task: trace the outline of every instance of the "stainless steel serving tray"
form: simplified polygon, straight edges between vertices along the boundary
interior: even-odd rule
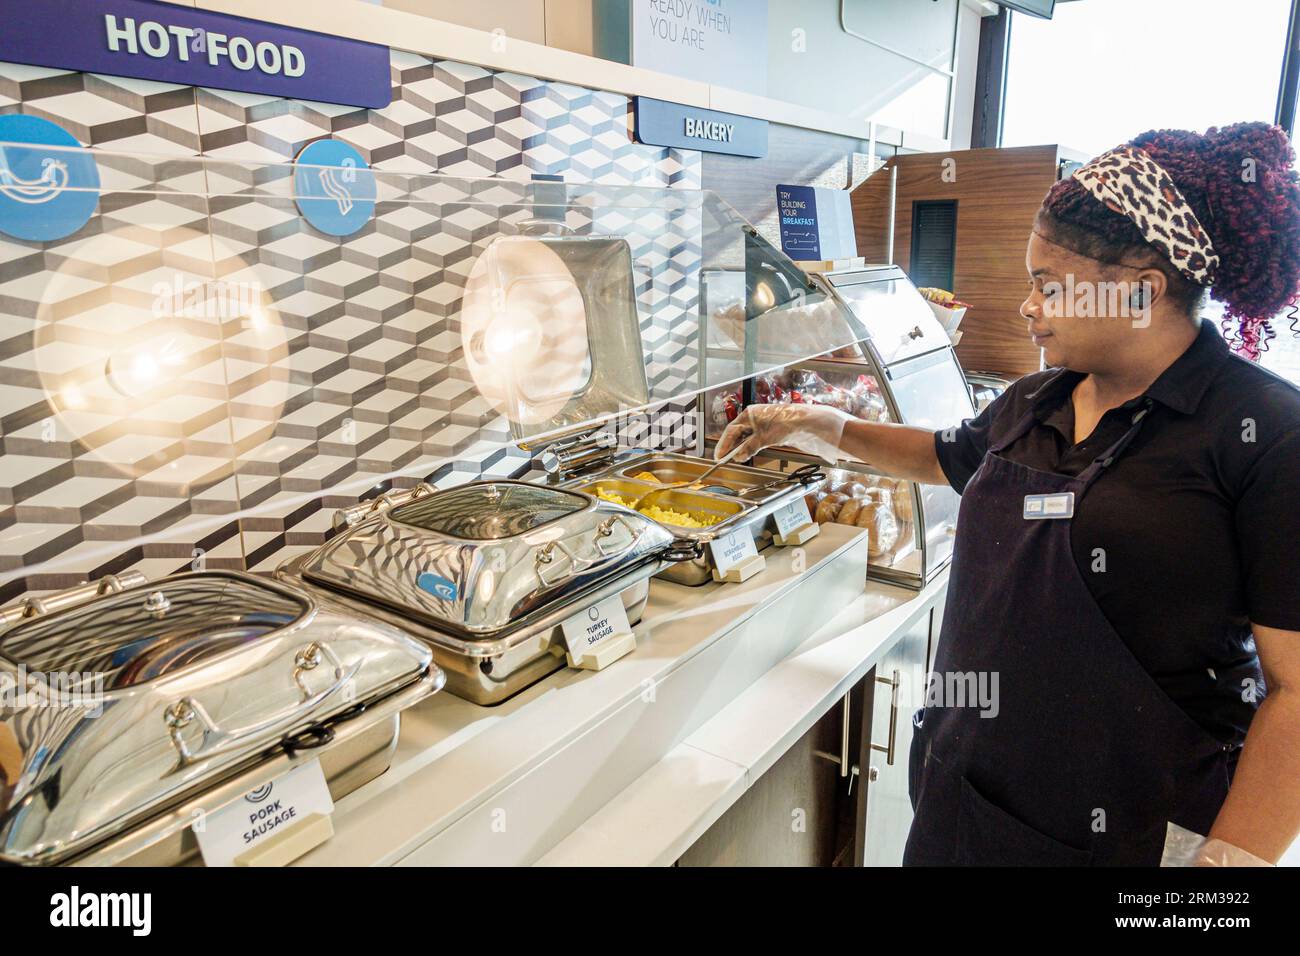
[[[480,706],[497,704],[566,665],[562,627],[563,622],[574,613],[573,605],[559,605],[531,620],[519,624],[493,636],[476,638],[457,634],[430,625],[394,609],[350,595],[338,593],[332,596],[356,613],[381,620],[401,629],[430,645],[436,662],[446,675],[446,691]],[[649,579],[659,570],[660,562],[652,562],[632,569],[604,582],[579,598],[587,606],[618,596],[624,606],[630,625],[638,624],[649,594]],[[316,591],[321,587],[303,579],[300,558],[286,563],[276,573],[281,579]]]
[[[673,534],[642,516],[584,494],[517,481],[474,482],[409,500],[350,528],[294,566],[304,580],[382,605],[448,634],[472,640],[502,636],[579,599],[604,582],[658,561],[674,544]]]
[[[648,597],[648,579],[668,561],[680,556],[675,535],[645,517],[584,494],[522,482],[473,482],[441,492],[423,486],[335,515],[340,534],[316,552],[287,562],[276,573],[282,579],[310,589],[324,589],[353,610],[398,626],[430,645],[448,676],[448,691],[476,703],[494,705],[564,665],[562,623],[579,608],[618,596],[634,625]]]
[[[720,522],[703,528],[669,527],[680,540],[693,542],[696,552],[693,559],[665,564],[658,577],[696,587],[712,580],[713,561],[707,544],[741,529],[751,533],[758,551],[770,546],[773,537],[772,514],[794,500],[820,488],[825,476],[814,467],[793,473],[729,464],[710,475],[703,489],[674,489],[657,496],[654,503],[683,510],[722,515]],[[634,476],[648,471],[662,483],[691,479],[703,473],[713,462],[698,457],[675,453],[648,452],[628,458],[623,457],[605,468],[563,483],[559,486],[594,494],[600,487],[621,495],[639,496],[657,486]]]
[[[74,858],[109,840],[142,847],[127,837],[169,808],[292,749],[306,736],[325,753],[332,724],[370,725],[383,718],[379,703],[399,697],[407,704],[440,688],[443,679],[428,649],[390,626],[346,615],[338,605],[265,579],[234,572],[215,571],[171,576],[149,584],[138,576],[68,599],[28,602],[0,615],[0,675],[28,691],[21,705],[0,708],[0,732],[15,758],[0,778],[0,859],[20,863],[57,863]],[[381,746],[378,768],[372,755],[363,762],[371,776],[388,766]],[[177,838],[177,827],[154,829],[154,839]],[[395,740],[396,720],[382,734]]]

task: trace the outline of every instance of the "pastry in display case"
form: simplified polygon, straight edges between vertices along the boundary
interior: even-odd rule
[[[914,512],[912,484],[906,480],[856,473],[840,469],[831,469],[826,487],[806,497],[808,505],[818,524],[834,523],[868,529],[870,533],[868,545],[870,557],[879,564],[890,564],[915,549],[912,524]]]

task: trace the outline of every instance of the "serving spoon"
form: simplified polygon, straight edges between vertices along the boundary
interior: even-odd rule
[[[719,468],[731,461],[741,449],[742,445],[738,445],[703,472],[693,478],[662,484],[642,494],[625,507],[635,511],[647,499],[657,494],[673,490],[689,487],[699,487],[704,484],[704,480]]]

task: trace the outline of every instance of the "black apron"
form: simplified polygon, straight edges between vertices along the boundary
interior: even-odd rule
[[[1008,461],[1000,453],[1036,424],[1032,409],[988,453],[963,492],[948,599],[933,672],[936,693],[916,719],[909,774],[915,813],[904,856],[904,865],[1159,865],[1168,821],[1205,835],[1225,799],[1229,784],[1229,757],[1240,744],[1221,744],[1176,705],[1139,663],[1098,607],[1079,571],[1072,553],[1069,518],[1026,519],[1026,495],[1074,494],[1074,506],[1136,436],[1151,405],[1150,399],[1135,413],[1128,432],[1076,478],[1045,472]],[[963,686],[996,689],[996,711],[968,699],[965,707],[937,688],[956,687],[956,675],[967,675]]]

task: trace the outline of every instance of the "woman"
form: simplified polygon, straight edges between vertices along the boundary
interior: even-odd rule
[[[1201,864],[1274,863],[1300,833],[1300,508],[1292,498],[1300,479],[1300,391],[1232,352],[1213,326],[1198,319],[1205,290],[1224,304],[1243,350],[1258,348],[1262,323],[1294,301],[1300,286],[1300,193],[1290,145],[1279,127],[1241,124],[1208,132],[1152,131],[1094,160],[1050,189],[1036,218],[1025,258],[1032,287],[1020,310],[1050,369],[1021,379],[976,418],[946,431],[863,422],[827,407],[760,405],[747,408],[721,438],[718,455],[742,442],[746,457],[769,445],[794,445],[825,458],[862,460],[891,475],[952,486],[963,494],[946,610],[930,687],[941,692],[947,674],[998,674],[996,715],[930,695],[911,750],[914,819],[904,860],[909,864],[1159,864],[1169,835],[1193,831]]]

